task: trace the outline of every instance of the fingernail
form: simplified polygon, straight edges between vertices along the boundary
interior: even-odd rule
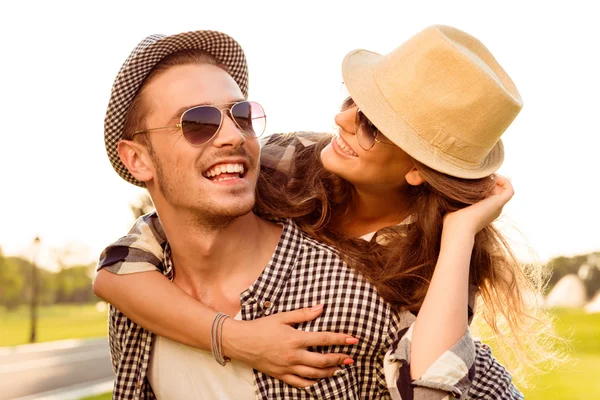
[[[354,362],[354,360],[350,358],[346,358],[343,362],[344,366],[345,365],[353,364]]]
[[[325,305],[321,304],[316,306],[315,306],[311,308],[312,313],[313,312],[317,312],[321,310],[324,306]]]
[[[349,344],[356,344],[360,341],[356,338],[346,338],[346,343]]]

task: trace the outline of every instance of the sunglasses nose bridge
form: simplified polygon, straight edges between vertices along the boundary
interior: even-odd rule
[[[239,125],[236,121],[232,113],[231,108],[226,108],[224,109],[219,109],[221,116],[221,121],[220,126],[218,130],[215,134],[215,136],[218,140],[218,138],[224,136],[231,136],[223,131],[227,129],[229,133],[229,130],[225,126],[227,122],[224,120],[228,119],[235,129],[237,134],[235,138],[231,138],[227,139],[223,137],[224,141],[239,141],[241,145],[246,142],[246,137],[243,131]]]

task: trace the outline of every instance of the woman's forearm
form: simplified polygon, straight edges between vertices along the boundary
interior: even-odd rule
[[[210,327],[216,312],[191,297],[157,271],[142,272],[128,275],[118,275],[106,270],[100,270],[97,275],[93,286],[95,294],[113,305],[135,323],[154,333],[186,345],[210,351]]]
[[[413,328],[411,344],[411,360],[410,367],[412,379],[420,378],[433,363],[437,359],[459,341],[468,328],[468,302],[469,270],[471,255],[474,243],[474,235],[455,225],[445,225],[443,230],[440,253],[427,293]]]
[[[305,387],[315,383],[314,379],[330,377],[339,369],[339,365],[353,362],[346,353],[316,353],[308,351],[307,347],[328,346],[344,346],[356,344],[358,340],[347,334],[328,332],[306,332],[295,329],[293,325],[317,318],[323,310],[322,306],[280,313],[250,321],[237,321],[227,317],[223,325],[222,344],[223,355],[246,363],[256,369],[296,387]],[[186,345],[205,350],[211,350],[210,331],[216,312],[185,293],[158,271],[151,271],[125,275],[118,275],[106,270],[101,270],[95,279],[93,289],[96,294],[110,303],[135,323],[154,333]]]

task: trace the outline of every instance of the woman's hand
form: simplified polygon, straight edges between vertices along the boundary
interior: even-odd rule
[[[346,334],[329,332],[306,332],[295,329],[291,325],[312,320],[321,314],[323,305],[310,308],[306,308],[289,312],[280,313],[250,321],[242,321],[227,319],[224,324],[223,333],[223,349],[226,356],[241,361],[266,374],[299,388],[310,386],[315,383],[317,379],[333,376],[341,364],[351,364],[355,362],[346,354],[325,354],[308,351],[307,347],[340,345],[345,346],[358,343],[358,339]]]
[[[447,214],[444,219],[444,228],[451,226],[455,227],[470,234],[475,235],[480,231],[499,217],[504,207],[514,194],[514,190],[510,181],[505,177],[498,175],[491,176],[495,181],[495,185],[489,196],[482,200],[472,205],[458,211]]]

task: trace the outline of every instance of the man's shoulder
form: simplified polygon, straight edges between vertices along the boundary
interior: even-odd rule
[[[312,284],[316,286],[321,283],[330,288],[330,292],[338,288],[342,291],[347,290],[353,290],[360,291],[364,295],[369,294],[372,298],[385,303],[373,285],[361,274],[352,268],[344,261],[340,255],[339,250],[332,246],[314,239],[304,232],[301,232],[302,242],[301,249],[297,262],[297,272],[304,275],[317,276],[322,279],[317,280]]]
[[[312,267],[322,269],[341,269],[350,273],[355,274],[357,273],[351,270],[341,257],[338,249],[330,245],[315,239],[306,233],[302,231],[296,226],[296,229],[298,229],[301,242],[299,257],[298,262],[302,263],[303,262],[307,263]]]

